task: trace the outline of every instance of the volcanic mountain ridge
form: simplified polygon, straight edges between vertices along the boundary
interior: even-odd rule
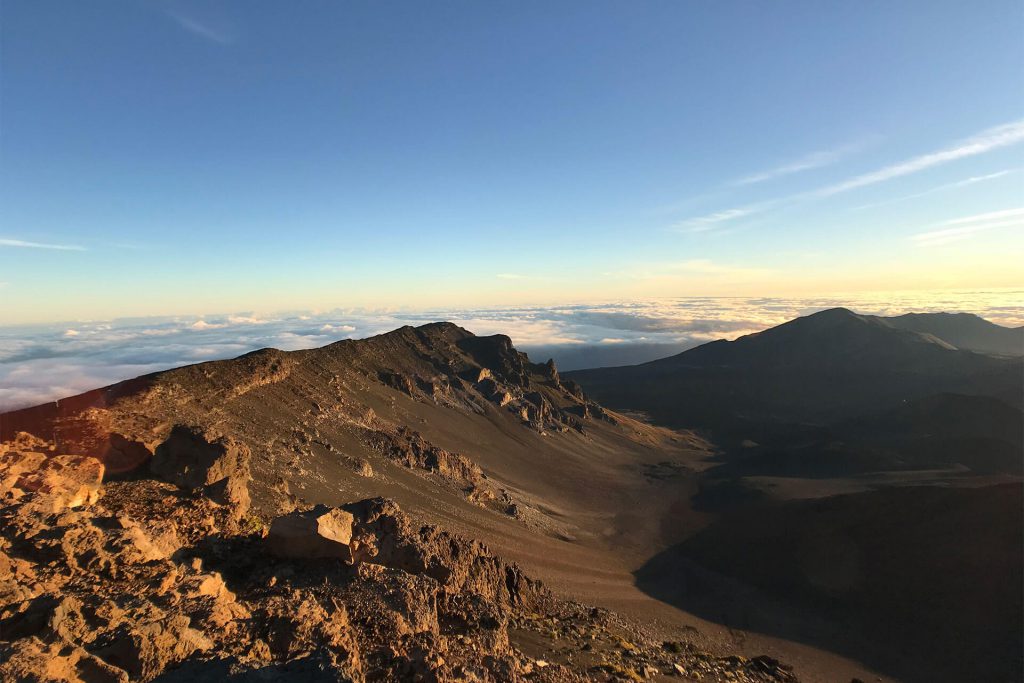
[[[572,554],[574,538],[624,549],[653,543],[618,513],[643,490],[666,485],[642,474],[668,456],[705,447],[696,437],[652,427],[599,407],[549,364],[532,364],[502,336],[478,338],[452,324],[433,324],[309,351],[261,350],[239,358],[156,373],[61,401],[0,416],[0,518],[0,673],[5,679],[51,681],[378,680],[634,680],[693,674],[717,680],[794,681],[793,671],[770,657],[747,658],[716,650],[697,633],[674,639],[610,612],[559,597],[480,544],[440,529],[430,522],[491,539],[548,571],[545,577],[586,574],[587,560],[568,556],[553,565],[523,550],[545,538]],[[609,501],[611,481],[623,483]]]

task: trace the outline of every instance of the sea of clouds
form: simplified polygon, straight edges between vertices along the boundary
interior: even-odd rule
[[[205,361],[233,357],[265,346],[289,350],[315,348],[342,339],[369,337],[401,326],[449,319],[479,335],[504,333],[537,361],[553,356],[562,370],[643,362],[672,354],[715,339],[733,339],[828,307],[845,306],[861,313],[884,315],[932,311],[969,311],[1004,326],[1024,326],[1024,291],[925,293],[877,296],[802,298],[719,298],[695,297],[558,306],[375,312],[343,310],[258,316],[253,314],[125,319],[30,326],[0,326],[0,411],[38,404],[158,370]]]

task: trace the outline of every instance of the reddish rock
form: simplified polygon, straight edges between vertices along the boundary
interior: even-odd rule
[[[46,643],[34,636],[15,642],[5,656],[0,658],[0,680],[24,683],[127,683],[129,678],[126,672],[90,654],[81,647],[68,646],[61,642]]]
[[[49,456],[36,452],[9,451],[3,455],[4,461],[0,466],[1,492],[10,497],[19,498],[32,494],[25,502],[31,509],[51,513],[94,503],[99,499],[104,472],[104,465],[95,458],[73,455]]]
[[[311,510],[296,512],[279,517],[272,522],[265,544],[271,553],[280,557],[298,559],[337,558],[350,564],[353,560],[352,544],[353,517],[350,513],[340,509],[317,506]]]
[[[168,438],[157,448],[150,465],[151,471],[162,479],[186,489],[202,489],[206,495],[216,502],[230,506],[236,519],[243,517],[249,509],[250,503],[248,484],[251,479],[250,468],[251,454],[247,446],[227,437],[212,437],[199,428],[179,425],[173,428]]]

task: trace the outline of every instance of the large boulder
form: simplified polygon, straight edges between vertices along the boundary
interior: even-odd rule
[[[268,550],[273,554],[283,558],[302,559],[337,558],[349,563],[353,562],[352,536],[354,519],[352,514],[343,510],[320,505],[310,510],[295,512],[276,518],[272,523],[265,541]]]
[[[149,467],[157,477],[186,489],[200,489],[215,502],[230,506],[236,519],[243,517],[251,505],[248,487],[251,476],[250,468],[251,454],[247,446],[228,437],[213,437],[200,428],[178,425],[172,429],[170,436],[156,450]]]

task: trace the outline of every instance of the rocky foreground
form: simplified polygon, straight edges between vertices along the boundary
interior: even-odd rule
[[[249,507],[249,452],[230,440],[180,426],[145,467],[123,480],[104,481],[104,463],[92,457],[60,454],[53,444],[23,433],[0,446],[0,680],[73,682],[306,680],[313,681],[498,681],[659,680],[795,681],[790,669],[769,658],[720,657],[701,652],[687,642],[661,642],[610,612],[558,599],[511,564],[491,555],[483,545],[413,521],[389,499],[368,499],[337,507],[296,505],[293,511],[263,520]]]

